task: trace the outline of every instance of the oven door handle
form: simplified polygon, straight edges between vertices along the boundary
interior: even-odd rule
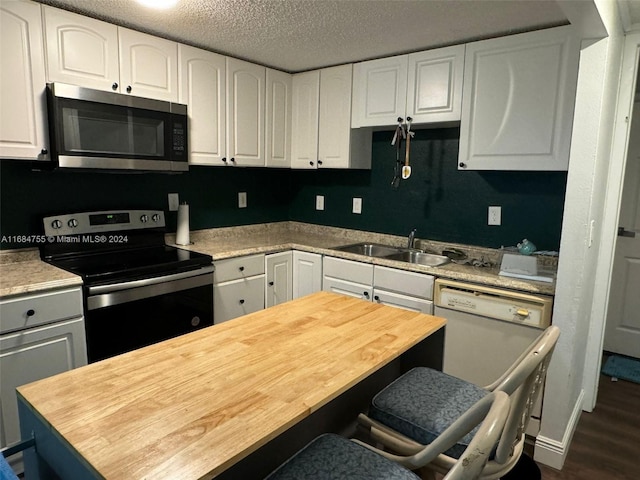
[[[90,296],[135,288],[144,287],[192,277],[213,273],[215,269],[213,265],[194,270],[167,275],[149,278],[114,284],[93,286],[88,288],[88,293]]]

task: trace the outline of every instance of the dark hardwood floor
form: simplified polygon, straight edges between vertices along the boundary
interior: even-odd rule
[[[614,382],[607,376],[601,375],[596,407],[592,413],[583,412],[572,441],[563,469],[560,471],[541,465],[542,480],[635,480],[640,478],[640,384],[621,380]]]

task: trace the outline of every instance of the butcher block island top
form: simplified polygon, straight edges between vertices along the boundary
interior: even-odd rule
[[[27,385],[18,389],[20,400],[59,435],[97,478],[116,479],[189,479],[212,478],[312,413],[444,326],[444,319],[326,292],[320,292],[296,300]]]

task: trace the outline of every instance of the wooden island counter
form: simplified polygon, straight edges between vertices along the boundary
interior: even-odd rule
[[[259,479],[281,460],[267,450],[276,437],[286,439],[274,449],[284,458],[323,430],[340,428],[339,422],[355,420],[355,414],[369,403],[372,394],[398,374],[417,363],[428,364],[430,356],[441,362],[444,319],[325,292],[321,292],[18,388],[22,439],[35,435],[36,449],[25,452],[26,479],[52,478],[51,469],[62,479],[104,478],[109,479],[159,479],[246,478],[249,470]],[[248,464],[238,474],[228,475],[238,462]],[[390,375],[373,382],[374,373],[385,371]],[[305,420],[310,423],[289,438]],[[342,400],[355,391],[352,399]]]

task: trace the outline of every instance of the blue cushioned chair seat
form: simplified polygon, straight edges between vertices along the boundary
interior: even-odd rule
[[[2,454],[0,454],[0,480],[18,480],[18,478],[15,474]]]
[[[487,395],[487,391],[471,383],[429,368],[418,367],[411,370],[386,387],[374,397],[369,413],[369,417],[380,422],[414,440],[425,445],[430,443],[458,418],[480,399]],[[472,439],[479,427],[478,426],[444,454],[458,459]]]
[[[410,480],[421,480],[414,473],[362,446],[334,434],[324,434],[315,439],[268,476],[266,480]]]

